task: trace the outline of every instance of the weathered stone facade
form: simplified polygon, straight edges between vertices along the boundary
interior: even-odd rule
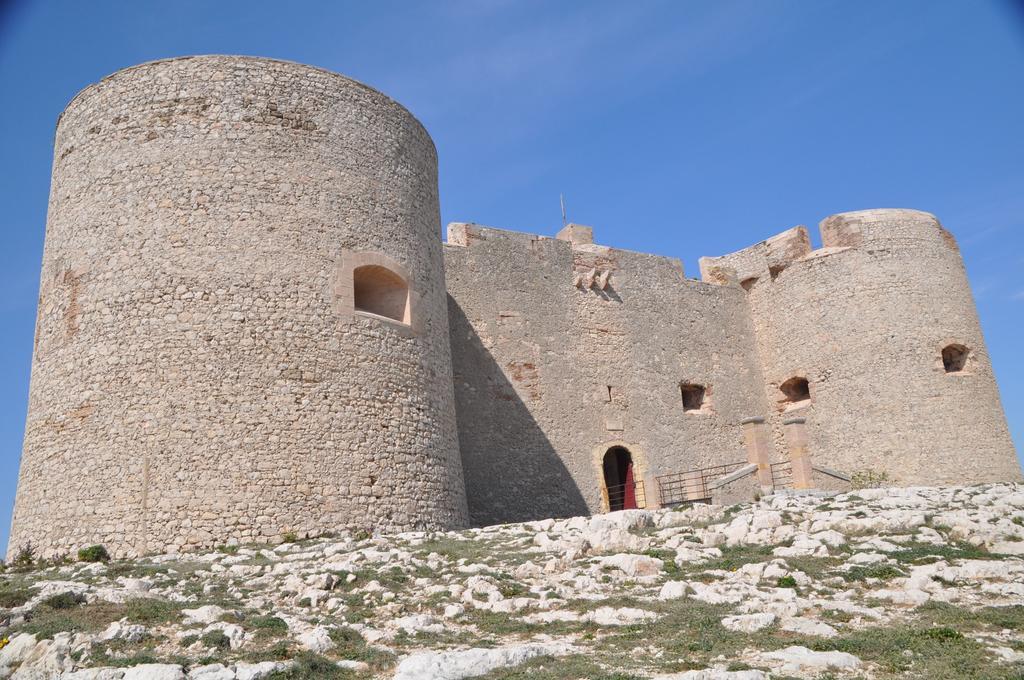
[[[1021,479],[957,245],[932,215],[902,209],[836,215],[822,222],[824,248],[814,251],[802,226],[734,255],[701,260],[703,281],[686,279],[679,260],[595,246],[589,228],[570,225],[552,239],[465,224],[450,224],[448,244],[440,243],[435,149],[421,125],[401,105],[358,83],[320,69],[266,59],[215,56],[164,60],[123,70],[82,91],[58,122],[26,436],[9,549],[30,541],[48,555],[99,542],[121,555],[320,533],[344,526],[372,529],[439,528],[595,512],[608,508],[603,458],[613,446],[629,450],[638,491],[649,506],[659,503],[657,476],[746,459],[743,421],[755,415],[769,418],[774,459],[788,458],[783,420],[804,417],[807,450],[816,463],[846,473],[884,471],[897,484],[960,483]]]
[[[393,528],[461,526],[468,521],[457,443],[439,219],[435,148],[425,130],[403,107],[379,93],[341,76],[306,66],[252,58],[198,57],[149,63],[117,73],[79,93],[58,122],[26,436],[10,546],[30,541],[51,552],[100,541],[121,553],[257,540],[347,526]],[[353,310],[351,281],[342,276],[368,257],[401,270],[410,290],[412,324],[398,323]]]

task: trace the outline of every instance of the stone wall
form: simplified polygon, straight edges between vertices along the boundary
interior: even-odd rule
[[[149,63],[119,72],[82,91],[64,111],[57,129],[27,427],[9,550],[31,540],[49,554],[101,542],[118,554],[190,548],[229,541],[272,540],[285,532],[313,533],[345,526],[384,529],[461,527],[467,517],[454,414],[434,147],[425,130],[405,109],[383,95],[345,77],[302,65],[244,57],[194,57]],[[405,324],[354,311],[350,280],[353,262],[390,262],[407,277],[414,318]]]
[[[610,447],[620,445],[630,450],[649,503],[657,503],[656,475],[746,459],[740,421],[767,409],[744,291],[685,279],[679,260],[593,245],[585,229],[570,228],[561,240],[464,224],[452,224],[445,250],[459,433],[472,523],[483,524],[602,511],[602,458]],[[689,383],[706,388],[704,408],[685,412],[679,385]]]
[[[786,448],[780,424],[785,417],[806,416],[812,462],[850,474],[870,471],[887,474],[890,482],[903,485],[995,482],[1020,479],[1020,472],[959,251],[952,235],[930,214],[909,210],[873,210],[836,215],[821,222],[823,248],[812,251],[806,229],[799,227],[733,255],[701,260],[705,279],[747,291],[766,379],[765,390],[771,409],[777,451],[784,457]],[[970,348],[964,371],[946,373],[941,356],[942,348],[955,343]],[[807,379],[811,399],[795,402],[779,388],[794,376]]]
[[[658,505],[657,476],[746,460],[742,422],[767,415],[774,439],[760,438],[759,457],[787,458],[783,420],[805,417],[811,464],[844,474],[884,472],[896,484],[972,483],[1021,479],[956,241],[931,215],[903,209],[840,214],[822,222],[823,247],[813,251],[807,230],[800,226],[735,254],[701,260],[702,281],[686,279],[679,260],[594,245],[591,228],[569,224],[555,239],[456,222],[441,247],[435,148],[422,126],[396,102],[350,79],[311,67],[250,57],[194,57],[153,62],[121,71],[79,93],[58,122],[24,450],[9,551],[31,541],[46,556],[101,542],[120,555],[281,538],[351,527],[384,530],[455,527],[605,511],[603,457],[614,446],[629,450],[646,505]],[[964,351],[954,371],[941,354],[947,346]]]

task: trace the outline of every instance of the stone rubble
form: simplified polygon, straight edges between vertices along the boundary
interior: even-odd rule
[[[291,669],[303,677],[337,677],[436,680],[502,676],[502,669],[541,667],[568,678],[618,672],[632,677],[689,680],[765,680],[775,677],[926,677],[925,647],[898,655],[905,667],[894,671],[891,659],[842,644],[879,630],[941,640],[951,654],[975,653],[979,662],[1010,673],[1024,670],[1024,496],[1019,484],[945,488],[866,489],[844,494],[773,495],[752,504],[626,512],[488,527],[461,532],[411,532],[389,536],[342,535],[270,546],[236,546],[205,554],[156,555],[131,562],[59,565],[26,573],[12,569],[0,574],[0,595],[14,603],[0,611],[0,680],[259,680]]]

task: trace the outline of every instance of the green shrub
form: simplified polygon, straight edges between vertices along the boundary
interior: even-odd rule
[[[10,581],[0,581],[0,609],[18,607],[23,605],[29,601],[33,595],[33,591],[28,587],[17,585]]]
[[[333,662],[319,655],[308,652],[303,652],[295,656],[294,665],[283,671],[276,672],[268,676],[268,680],[326,680],[350,678],[352,674],[348,671],[340,668]]]
[[[246,627],[255,630],[256,637],[275,637],[287,634],[288,628],[287,623],[278,617],[272,616],[259,616],[247,620]]]
[[[777,587],[782,588],[797,588],[797,582],[795,578],[789,574],[785,576],[781,577],[777,580]]]
[[[221,630],[212,630],[203,634],[200,639],[205,645],[222,650],[226,650],[230,648],[230,638]]]
[[[56,594],[45,599],[40,604],[49,608],[59,610],[71,609],[85,603],[86,599],[84,595],[68,591],[62,593]]]
[[[927,629],[921,634],[928,639],[942,642],[960,640],[964,639],[964,635],[957,631],[948,627],[937,627]]]
[[[77,554],[79,562],[88,562],[92,563],[99,562],[109,562],[110,556],[106,548],[102,545],[93,545],[79,550]]]
[[[18,548],[18,550],[10,566],[17,571],[25,571],[30,570],[35,566],[36,558],[36,551],[30,540]]]
[[[879,471],[872,469],[865,469],[853,473],[851,477],[851,483],[854,489],[872,488],[883,486],[889,479],[888,473],[884,471]]]
[[[164,623],[176,620],[180,615],[180,607],[174,603],[150,598],[139,598],[130,600],[125,603],[126,613],[126,618],[133,622],[152,625]]]

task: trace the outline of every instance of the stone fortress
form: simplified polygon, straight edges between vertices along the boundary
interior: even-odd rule
[[[680,260],[595,245],[590,228],[568,224],[553,238],[456,223],[441,243],[436,151],[424,127],[399,104],[360,83],[317,68],[262,58],[207,56],[163,60],[121,70],[77,94],[57,125],[26,433],[8,554],[30,541],[45,556],[100,542],[120,556],[321,533],[347,527],[381,530],[443,529],[706,499],[730,485],[756,493],[784,486],[829,486],[866,472],[898,485],[1020,480],[1020,473],[957,244],[931,214],[909,210],[873,210],[835,215],[821,222],[822,248],[813,250],[806,227],[797,227],[732,255],[701,259],[701,281],[685,278]]]

